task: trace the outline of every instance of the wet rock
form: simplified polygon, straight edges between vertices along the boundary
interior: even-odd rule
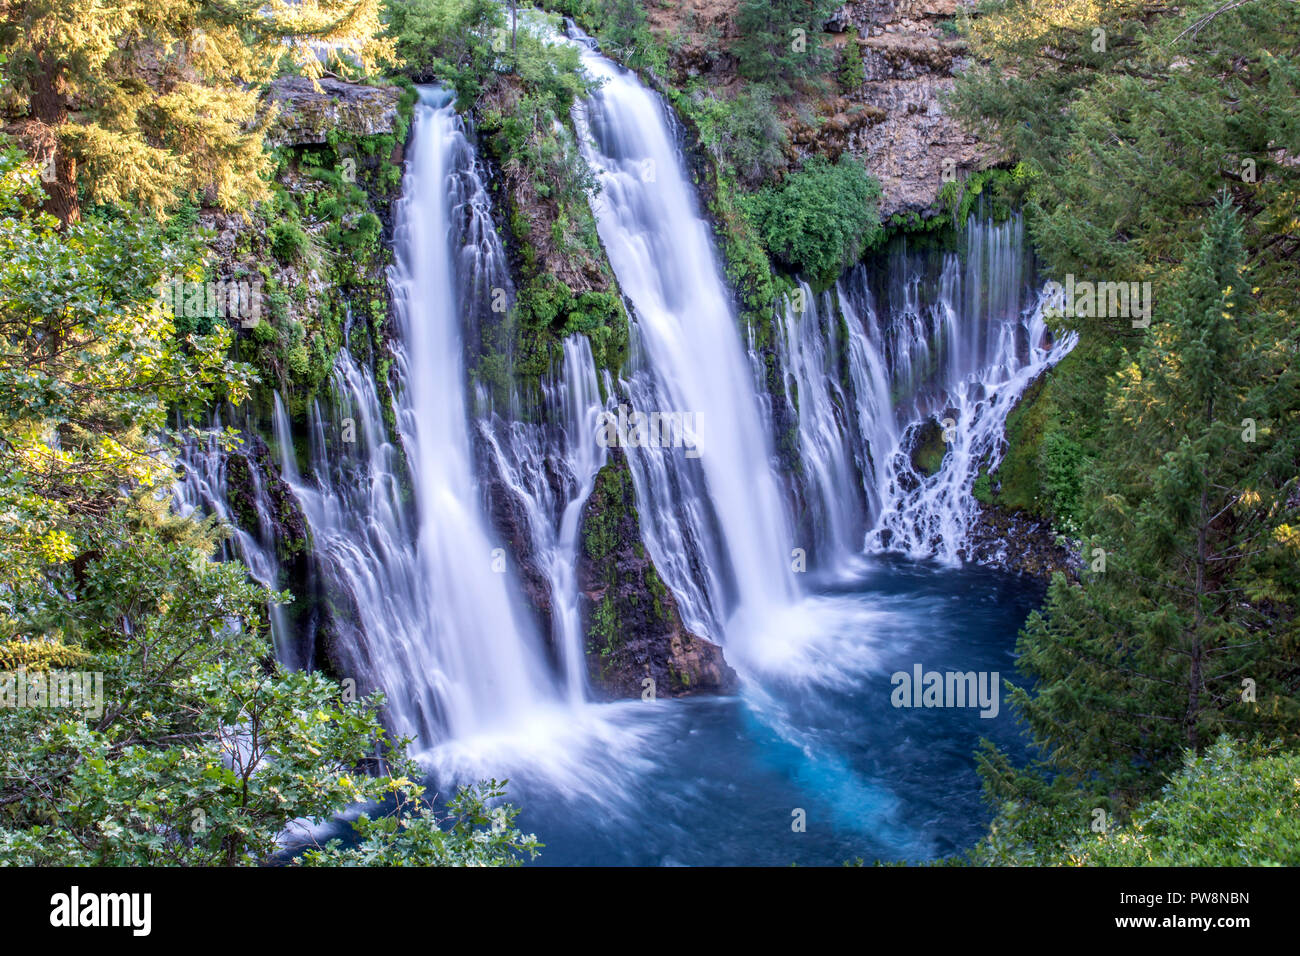
[[[1078,554],[1064,538],[1060,540],[1048,521],[1020,511],[1012,511],[998,506],[981,504],[967,536],[968,545],[961,557],[966,560],[1002,568],[1045,580],[1059,571],[1073,578],[1077,575],[1082,563]]]
[[[685,629],[675,598],[660,577],[642,542],[630,471],[623,453],[613,448],[609,463],[600,471],[582,516],[577,574],[584,627],[586,656],[591,684],[609,697],[643,697],[652,686],[656,697],[677,696],[704,692],[725,693],[734,690],[738,679],[717,645]]]
[[[947,444],[944,439],[943,428],[937,420],[930,418],[917,427],[912,438],[910,459],[913,470],[919,474],[928,477],[935,475],[941,468],[947,452]]]
[[[530,608],[534,612],[536,624],[553,654],[553,608],[550,581],[544,572],[534,551],[526,506],[516,493],[496,473],[484,476],[484,483],[488,517],[493,527],[504,541],[508,555],[518,572],[518,578]]]

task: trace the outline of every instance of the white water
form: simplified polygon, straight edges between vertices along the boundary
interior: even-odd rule
[[[624,383],[633,411],[689,412],[697,415],[700,458],[687,460],[679,448],[645,448],[629,454],[647,548],[679,600],[689,626],[743,654],[746,636],[763,628],[773,611],[791,604],[797,593],[790,567],[791,537],[787,513],[772,466],[772,452],[742,344],[731,296],[722,278],[707,222],[701,217],[664,104],[631,73],[620,68],[583,43],[582,64],[604,86],[575,111],[583,151],[601,186],[593,202],[599,233],[623,291],[632,304],[635,345],[630,379]]]
[[[332,619],[334,656],[364,689],[384,689],[395,728],[416,735],[439,780],[530,772],[553,788],[610,796],[636,788],[618,783],[649,771],[646,747],[661,748],[665,705],[586,706],[586,672],[575,570],[580,512],[607,454],[594,440],[602,395],[586,339],[566,341],[563,365],[545,382],[538,420],[521,422],[517,397],[507,417],[468,409],[463,355],[492,290],[510,284],[469,143],[452,109],[427,93],[417,112],[403,196],[396,209],[394,410],[400,442],[386,430],[374,370],[340,352],[329,394],[310,409],[308,468],[294,460],[288,418],[278,400],[274,425],[282,472],[306,514]],[[613,392],[635,410],[689,412],[698,416],[699,460],[675,447],[628,450],[645,542],[692,630],[726,644],[729,659],[748,671],[825,687],[857,679],[894,623],[852,599],[800,595],[790,568],[791,549],[799,545],[773,465],[771,415],[759,356],[746,348],[663,103],[631,76],[587,48],[583,62],[605,87],[576,112],[583,148],[603,188],[593,202],[602,239],[633,313],[631,360]],[[1071,344],[1050,344],[1022,285],[1020,226],[972,226],[965,258],[950,254],[932,276],[906,254],[892,256],[883,296],[860,267],[820,298],[804,287],[804,310],[778,316],[778,353],[785,377],[783,400],[797,410],[804,505],[812,549],[832,565],[869,547],[956,559],[973,509],[970,489],[981,461],[997,463],[1005,415],[1027,383]],[[521,576],[483,512],[484,477],[500,482],[522,510],[528,542],[549,599],[549,632],[540,634],[523,602]],[[940,474],[925,480],[913,473],[907,455],[915,422],[952,413],[954,444]],[[261,535],[239,542],[254,564],[266,555]],[[762,701],[766,689],[750,681],[749,699]],[[272,581],[279,573],[269,564],[256,573]]]
[[[584,701],[587,682],[576,573],[579,528],[582,510],[594,484],[595,475],[607,460],[607,450],[597,442],[597,421],[603,408],[593,356],[587,338],[573,335],[563,343],[564,361],[559,373],[543,383],[544,406],[553,421],[541,424],[496,419],[480,422],[480,431],[489,450],[495,472],[525,508],[532,552],[546,577],[551,604],[551,643],[558,653],[563,685],[570,704]]]
[[[189,515],[201,512],[214,515],[233,530],[232,536],[221,543],[219,556],[223,560],[236,558],[244,564],[253,580],[271,591],[278,591],[284,586],[272,518],[273,510],[261,472],[250,460],[249,465],[256,521],[256,528],[245,528],[232,511],[227,480],[229,458],[218,436],[225,430],[219,411],[213,416],[204,440],[188,442],[177,462],[182,473],[174,487],[174,500],[178,514]],[[303,667],[306,662],[294,639],[284,605],[272,603],[267,610],[277,657],[291,667]]]
[[[995,469],[1004,453],[1006,417],[1030,383],[1074,347],[1074,336],[1052,337],[1044,323],[1039,293],[1026,281],[1027,259],[1020,217],[999,224],[973,217],[965,228],[965,254],[942,254],[935,274],[933,256],[909,254],[904,246],[887,252],[883,277],[877,280],[861,265],[842,277],[835,290],[847,327],[848,342],[842,342],[836,325],[822,316],[830,306],[829,295],[815,301],[805,285],[803,315],[786,308],[781,359],[797,389],[800,448],[821,558],[829,565],[844,559],[841,528],[854,527],[856,495],[847,491],[849,471],[856,471],[869,512],[866,550],[893,551],[955,563],[963,557],[978,506],[972,490],[981,468]],[[947,448],[942,467],[932,476],[916,473],[910,453],[922,422],[936,421],[945,431]],[[842,362],[850,387],[846,396],[834,363]],[[851,421],[842,413],[846,403],[855,407]]]
[[[403,195],[395,210],[395,261],[390,277],[399,336],[395,342],[395,416],[407,462],[386,431],[372,371],[357,367],[346,350],[340,353],[333,376],[331,401],[311,410],[311,478],[301,477],[293,457],[288,422],[278,401],[275,428],[283,475],[295,492],[312,529],[316,553],[332,584],[337,656],[352,666],[361,687],[386,692],[390,717],[398,732],[416,735],[426,745],[448,736],[460,736],[519,721],[526,712],[558,696],[539,652],[539,639],[520,610],[510,568],[502,563],[483,515],[472,456],[461,342],[464,288],[504,270],[504,257],[486,212],[486,200],[461,123],[444,96],[424,90],[418,105]]]

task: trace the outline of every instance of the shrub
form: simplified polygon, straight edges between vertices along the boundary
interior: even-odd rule
[[[271,251],[278,261],[287,264],[297,261],[304,253],[310,241],[302,228],[295,221],[283,220],[271,226],[270,235]]]
[[[856,262],[864,248],[873,242],[881,230],[877,210],[880,186],[857,160],[843,157],[836,166],[821,157],[815,157],[801,170],[792,174],[778,187],[765,188],[744,201],[759,230],[764,244],[772,256],[818,283],[829,283],[845,268]]]
[[[784,147],[788,137],[772,103],[772,90],[760,84],[750,87],[736,98],[728,100],[709,97],[701,101],[693,111],[699,124],[701,137],[720,166],[729,166],[744,185],[755,187],[770,179],[775,172],[784,166]]]
[[[858,35],[856,30],[848,30],[847,35],[847,40],[842,53],[838,78],[842,89],[846,92],[851,92],[861,87],[865,81],[865,70],[858,42]]]

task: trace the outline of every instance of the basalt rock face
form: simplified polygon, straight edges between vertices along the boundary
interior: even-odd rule
[[[288,565],[310,552],[310,538],[307,522],[290,488],[282,479],[265,442],[259,435],[246,436],[246,452],[231,454],[227,461],[227,494],[231,508],[243,528],[256,529],[259,525],[256,482],[262,483],[266,500],[270,506],[267,518],[280,561]]]
[[[847,43],[857,44],[863,66],[864,83],[852,89],[833,88],[831,93],[802,95],[781,110],[790,136],[790,160],[796,165],[817,154],[834,160],[845,154],[858,157],[881,184],[880,214],[885,220],[896,214],[931,214],[945,176],[960,179],[999,160],[993,149],[966,132],[942,102],[968,61],[966,42],[956,34],[955,17],[961,8],[973,9],[975,0],[853,0],[836,9],[820,27],[818,41],[840,61]],[[693,78],[707,77],[710,89],[732,96],[743,88],[731,48],[739,36],[735,22],[739,0],[682,0],[673,4],[647,5],[648,22],[661,38],[671,38],[668,70],[679,87]]]
[[[721,647],[686,630],[673,595],[662,581],[642,543],[631,474],[624,456],[612,448],[609,463],[599,473],[582,515],[577,573],[588,669],[592,686],[608,697],[642,697],[652,686],[655,697],[680,696],[696,693],[728,693],[736,688],[736,673],[724,660]]]
[[[959,555],[965,560],[1001,568],[1041,579],[1048,579],[1058,571],[1072,578],[1077,577],[1081,564],[1079,557],[1057,541],[1057,537],[1049,522],[1020,511],[1009,510],[995,505],[981,505],[968,534],[968,547]]]
[[[397,87],[379,87],[356,84],[328,78],[319,79],[320,90],[306,76],[281,77],[272,83],[268,95],[269,101],[279,108],[269,134],[270,143],[275,146],[323,145],[334,130],[354,135],[369,136],[392,132],[397,122],[400,91]]]
[[[553,609],[551,585],[535,551],[526,506],[517,493],[495,471],[482,475],[487,512],[493,527],[503,538],[510,559],[518,570],[518,577],[539,633],[544,636],[549,651],[554,658],[556,650],[553,646]]]
[[[852,132],[847,151],[860,157],[882,186],[881,217],[902,213],[924,212],[934,204],[946,171],[960,178],[995,161],[994,151],[964,130],[958,120],[945,110],[943,99],[954,85],[954,75],[966,66],[966,42],[956,37],[951,25],[959,7],[973,5],[964,0],[865,0],[846,4],[847,19],[858,35],[842,35],[842,42],[857,42],[863,60],[865,81],[859,89],[847,92],[848,98],[883,114],[873,126]]]

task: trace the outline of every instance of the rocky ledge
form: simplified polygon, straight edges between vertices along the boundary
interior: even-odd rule
[[[981,505],[967,536],[967,548],[960,556],[965,560],[1000,568],[1048,580],[1057,570],[1071,577],[1077,576],[1081,560],[1071,549],[1059,543],[1050,523],[1020,511],[1011,511],[995,505]]]
[[[661,579],[642,542],[630,470],[622,453],[612,448],[610,461],[600,472],[582,515],[577,573],[585,637],[586,658],[592,686],[609,698],[655,696],[662,697],[704,693],[729,693],[736,687],[737,678],[718,645],[686,630],[673,595]]]
[[[326,143],[332,130],[364,136],[392,133],[396,127],[401,90],[397,87],[379,87],[356,84],[329,78],[319,79],[319,90],[309,78],[298,76],[277,78],[271,86],[266,98],[279,109],[269,134],[272,146],[300,146]]]

